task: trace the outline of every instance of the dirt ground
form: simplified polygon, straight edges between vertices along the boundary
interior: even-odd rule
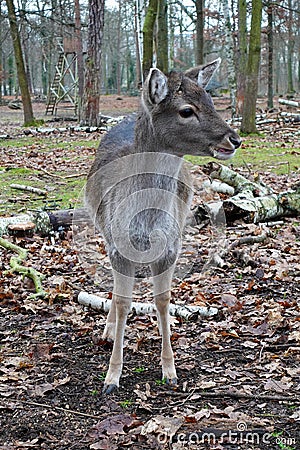
[[[192,223],[185,231],[182,253],[173,286],[172,303],[216,307],[220,313],[211,317],[195,317],[189,321],[174,316],[171,321],[172,341],[179,381],[177,388],[171,389],[161,380],[160,357],[160,341],[155,314],[139,315],[133,312],[129,316],[124,349],[124,367],[119,390],[110,396],[103,396],[101,392],[112,346],[101,339],[106,317],[105,313],[86,308],[78,303],[78,292],[85,291],[110,299],[112,283],[108,260],[101,239],[93,241],[100,254],[100,265],[83,253],[71,229],[60,229],[45,237],[35,236],[7,239],[28,250],[26,262],[44,275],[43,285],[48,294],[47,298],[30,298],[35,289],[31,280],[8,270],[12,251],[0,249],[0,306],[0,450],[39,449],[71,450],[106,449],[154,449],[295,450],[300,448],[300,353],[300,259],[300,224],[298,218],[285,218],[269,224],[249,224],[239,221],[218,233],[209,223],[204,228]],[[204,268],[212,252],[245,236],[256,236],[267,234],[264,242],[241,245],[225,254],[224,265],[204,272]],[[289,176],[261,173],[261,179],[277,192],[292,187],[299,181],[299,171]],[[20,131],[20,112],[1,107],[1,134],[8,133],[12,136]],[[120,100],[102,97],[106,103],[102,113],[120,115],[136,107],[137,98]],[[148,278],[141,271],[133,298],[137,301],[151,301],[151,287]],[[86,150],[80,161],[81,167],[89,168],[91,155]],[[68,169],[73,174],[78,155]],[[4,150],[0,166],[5,166]],[[195,168],[194,178],[201,176]],[[30,161],[40,156],[32,154]],[[196,198],[193,207],[200,201]]]

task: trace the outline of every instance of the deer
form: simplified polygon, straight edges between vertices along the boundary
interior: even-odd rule
[[[124,333],[132,300],[136,269],[141,266],[150,266],[159,331],[162,337],[161,352],[162,379],[173,388],[178,382],[170,336],[169,306],[171,297],[172,278],[180,250],[183,232],[193,195],[193,187],[190,174],[184,163],[184,155],[210,156],[222,160],[230,159],[241,144],[241,137],[221,117],[215,109],[211,97],[205,89],[221,62],[219,58],[203,66],[194,67],[184,72],[173,71],[166,75],[157,68],[151,68],[143,84],[139,112],[129,116],[116,125],[102,138],[88,176],[85,191],[85,203],[90,217],[103,235],[112,270],[113,280],[112,302],[103,334],[103,339],[114,342],[108,369],[104,383],[103,394],[110,394],[119,387],[123,364]]]

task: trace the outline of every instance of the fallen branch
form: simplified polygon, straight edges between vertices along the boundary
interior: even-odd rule
[[[33,268],[24,266],[21,263],[26,259],[28,254],[27,250],[20,247],[0,237],[0,246],[6,249],[17,253],[19,255],[10,257],[10,266],[12,270],[8,270],[4,272],[4,274],[16,272],[28,277],[31,278],[35,286],[36,294],[29,295],[31,297],[45,297],[47,294],[47,292],[43,290],[42,286],[41,281],[45,276]]]
[[[41,189],[31,186],[16,184],[11,184],[10,187],[14,189],[23,190],[31,192],[36,194],[39,195],[45,196],[49,194],[48,193],[46,190]]]
[[[218,309],[213,307],[192,306],[178,305],[170,304],[169,313],[173,316],[181,317],[188,320],[197,318],[199,316],[204,317],[208,317],[213,316],[218,314]],[[100,297],[94,294],[90,294],[83,291],[78,294],[78,302],[84,306],[88,306],[94,309],[99,310],[106,312],[110,311],[112,300]],[[132,302],[132,307],[138,315],[143,314],[155,313],[156,309],[153,303]]]

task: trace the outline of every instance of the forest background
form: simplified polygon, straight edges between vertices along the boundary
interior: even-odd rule
[[[78,91],[75,96],[81,122],[95,125],[99,120],[99,95],[112,93],[137,95],[145,73],[153,64],[166,72],[173,68],[183,70],[221,56],[223,63],[214,87],[219,87],[218,93],[230,92],[232,115],[243,115],[241,130],[247,133],[256,132],[255,119],[257,95],[268,97],[268,109],[272,108],[274,95],[291,96],[300,89],[300,13],[298,0],[267,1],[225,0],[192,0],[188,1],[148,0],[119,0],[105,4],[104,0],[79,1],[55,0],[40,2],[32,0],[0,1],[0,103],[2,96],[22,94],[25,124],[33,121],[32,109],[26,105],[32,96],[43,98],[48,96],[53,81],[60,52],[75,54],[75,73]],[[19,38],[20,42],[19,50],[16,45]],[[65,84],[71,83],[66,77]]]

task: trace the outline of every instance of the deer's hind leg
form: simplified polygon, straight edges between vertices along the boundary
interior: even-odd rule
[[[173,351],[171,346],[170,333],[169,306],[171,295],[171,283],[174,270],[174,266],[170,267],[166,271],[162,271],[162,267],[158,264],[153,264],[151,267],[153,278],[154,296],[154,300],[157,311],[159,328],[162,339],[161,361],[162,367],[162,378],[165,379],[168,384],[173,385],[177,385],[177,376],[175,367]]]
[[[113,269],[114,281],[113,300],[112,305],[114,309],[111,313],[110,320],[115,319],[114,326],[112,321],[108,322],[105,330],[112,331],[113,329],[114,338],[114,342],[108,370],[105,380],[103,391],[103,393],[108,394],[114,391],[118,387],[123,365],[123,347],[124,335],[128,312],[130,311],[132,298],[132,293],[134,281],[134,268],[132,268],[132,276],[126,276],[121,274],[117,271]]]

